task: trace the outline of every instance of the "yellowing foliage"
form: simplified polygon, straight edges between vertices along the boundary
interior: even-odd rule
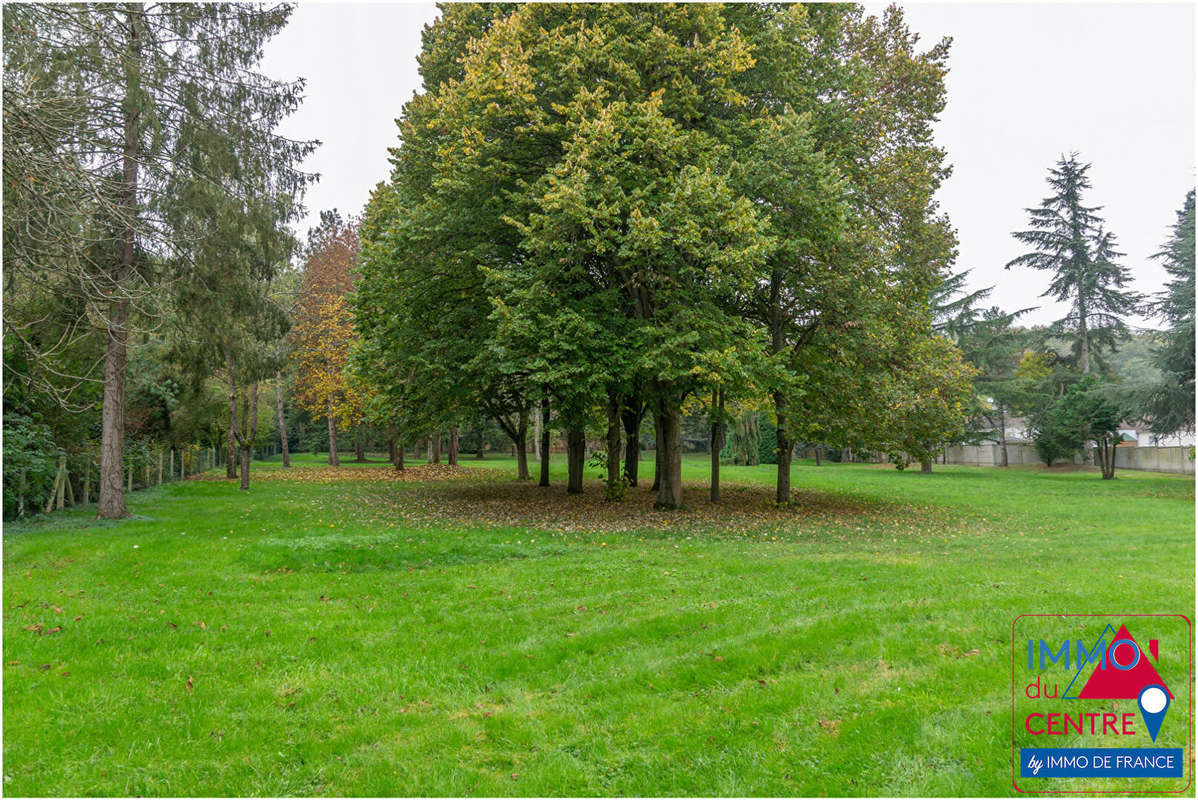
[[[292,332],[292,358],[295,381],[295,400],[307,411],[317,417],[332,416],[342,428],[361,424],[367,389],[360,382],[351,380],[346,368],[350,350],[357,338],[351,309],[346,297],[352,286],[359,245],[356,223],[342,224],[339,219],[331,218],[314,234],[305,268],[302,291],[297,307],[297,317]]]

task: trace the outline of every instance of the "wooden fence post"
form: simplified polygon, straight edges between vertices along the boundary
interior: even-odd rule
[[[59,461],[59,468],[58,472],[59,478],[56,495],[56,509],[61,511],[64,507],[65,491],[65,485],[67,481],[66,460],[66,455],[61,455]]]
[[[58,468],[56,472],[51,494],[44,509],[44,513],[49,513],[57,505],[58,510],[62,508],[63,496],[63,491],[61,485],[65,468],[65,455],[60,455]]]

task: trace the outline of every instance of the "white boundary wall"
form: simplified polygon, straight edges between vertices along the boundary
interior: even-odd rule
[[[1116,449],[1116,468],[1190,474],[1195,474],[1195,461],[1193,448],[1187,447],[1121,447]],[[1001,448],[997,445],[961,445],[947,448],[946,463],[979,466],[998,466],[1001,462]],[[1034,445],[1007,443],[1009,465],[1040,464]],[[1078,456],[1073,459],[1075,464],[1094,463],[1092,458],[1085,460]]]

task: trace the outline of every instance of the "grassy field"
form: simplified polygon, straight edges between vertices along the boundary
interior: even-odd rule
[[[383,464],[328,469],[308,455],[290,470],[257,463],[250,493],[216,476],[133,495],[134,519],[98,524],[83,510],[4,528],[4,793],[8,795],[162,795],[1011,794],[1011,623],[1018,614],[1153,611],[1192,614],[1194,606],[1194,479],[1123,471],[1113,483],[1091,473],[940,466],[931,476],[874,465],[795,465],[796,509],[772,508],[772,467],[725,469],[725,506],[714,510],[706,501],[703,458],[686,461],[687,511],[654,513],[643,487],[618,506],[604,505],[597,480],[582,497],[566,497],[561,458],[550,490],[513,482],[511,460],[462,461],[469,470],[413,469],[401,481]]]

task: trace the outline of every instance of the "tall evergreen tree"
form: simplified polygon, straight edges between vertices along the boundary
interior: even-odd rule
[[[189,243],[170,227],[170,207],[201,185],[218,185],[233,196],[297,194],[308,179],[295,166],[315,145],[275,135],[275,127],[300,102],[302,83],[279,83],[254,72],[265,42],[286,24],[291,6],[230,3],[180,5],[132,3],[118,4],[24,4],[5,7],[5,60],[18,74],[5,77],[5,101],[29,108],[48,107],[61,112],[52,118],[51,139],[25,153],[26,163],[59,179],[63,171],[81,176],[55,181],[73,193],[36,196],[37,214],[49,224],[72,216],[71,226],[87,232],[73,248],[56,239],[52,248],[29,236],[20,252],[51,251],[53,258],[28,261],[37,279],[57,269],[70,291],[76,292],[105,339],[99,516],[110,518],[126,515],[122,470],[125,429],[125,374],[130,331],[144,324],[171,278],[190,276]],[[5,149],[6,184],[9,150]]]
[[[1154,361],[1163,374],[1162,382],[1149,393],[1142,411],[1156,435],[1165,435],[1194,430],[1195,419],[1195,191],[1190,189],[1167,241],[1154,257],[1162,261],[1172,279],[1150,307],[1169,326],[1154,354]]]
[[[1013,328],[1015,320],[1034,309],[1026,308],[1007,313],[996,307],[982,309],[977,304],[992,294],[993,286],[970,291],[965,287],[970,269],[945,277],[931,293],[930,299],[933,316],[933,330],[956,344],[965,360],[978,370],[974,378],[975,395],[968,410],[968,418],[963,440],[969,442],[992,441],[1000,446],[1001,466],[1009,466],[1006,429],[1014,405],[1021,396],[1024,382],[1013,374],[1028,341],[1027,332]]]
[[[986,287],[972,291],[965,289],[970,269],[945,276],[930,294],[930,303],[933,315],[933,331],[959,343],[962,337],[977,324],[984,312],[977,304],[992,294],[994,286]]]
[[[1031,247],[1030,251],[1010,261],[1005,267],[1024,266],[1052,272],[1053,277],[1045,296],[1070,304],[1069,314],[1052,325],[1053,332],[1072,339],[1073,355],[1082,374],[1089,373],[1103,350],[1113,351],[1118,340],[1127,338],[1128,332],[1123,317],[1134,312],[1141,299],[1137,293],[1125,288],[1130,279],[1129,270],[1115,261],[1124,254],[1117,251],[1114,234],[1106,230],[1099,214],[1101,207],[1084,205],[1083,193],[1092,187],[1087,175],[1091,165],[1079,162],[1076,153],[1060,159],[1055,168],[1050,168],[1048,182],[1053,192],[1037,208],[1028,208],[1030,229],[1013,233],[1016,239]]]

